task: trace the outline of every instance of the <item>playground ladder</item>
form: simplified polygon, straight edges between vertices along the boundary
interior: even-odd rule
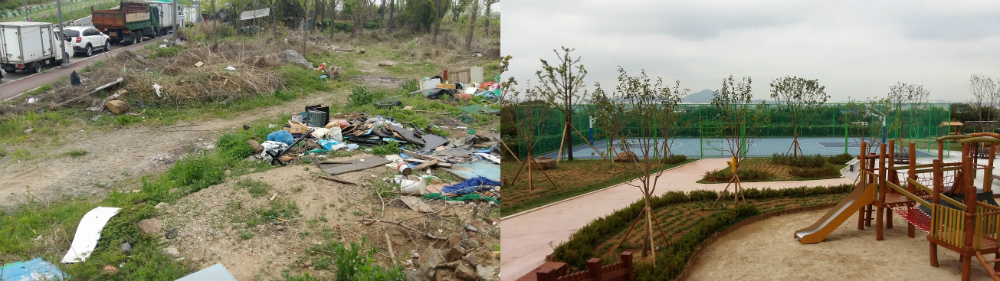
[[[994,281],[1000,281],[1000,274],[999,276],[995,268],[1000,267],[997,263],[1000,259],[986,260],[984,256],[983,256],[981,252],[977,251],[976,256],[977,258],[984,267]],[[991,263],[994,266],[990,266]]]

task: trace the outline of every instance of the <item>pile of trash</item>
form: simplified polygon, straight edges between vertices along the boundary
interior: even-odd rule
[[[494,78],[498,81],[490,81],[482,83],[470,82],[472,83],[453,83],[443,82],[442,76],[436,76],[432,77],[426,77],[420,80],[420,85],[422,85],[422,89],[410,94],[422,93],[427,99],[439,99],[444,96],[449,96],[455,99],[462,100],[470,100],[474,97],[481,98],[485,100],[496,101],[500,97],[499,80],[499,76]]]

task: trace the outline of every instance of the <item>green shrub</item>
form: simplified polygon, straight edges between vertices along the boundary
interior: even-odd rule
[[[804,168],[792,167],[789,171],[792,176],[802,178],[835,178],[841,176],[840,171],[833,166],[827,165],[817,168]]]
[[[830,164],[843,165],[848,162],[856,158],[850,155],[851,154],[843,153],[845,154],[841,154],[833,156],[828,157],[827,160]]]
[[[175,45],[170,47],[164,48],[157,48],[153,53],[148,56],[148,59],[152,59],[160,57],[166,58],[169,57],[173,57],[179,54],[181,50],[181,45]]]
[[[687,156],[683,155],[673,155],[662,159],[661,162],[665,164],[670,165],[681,163],[685,161],[687,161]]]
[[[373,248],[369,248],[366,244],[366,239],[363,235],[361,243],[351,242],[349,247],[345,247],[344,243],[336,242],[332,242],[327,244],[308,247],[307,251],[312,257],[315,269],[329,269],[330,265],[336,266],[336,280],[386,280],[390,281],[397,280],[401,281],[405,279],[405,273],[401,268],[395,267],[386,269],[374,264],[374,256],[377,251]],[[312,279],[298,279],[301,280],[314,280]]]
[[[402,150],[399,148],[399,144],[394,141],[389,141],[384,144],[376,146],[372,148],[372,154],[379,156],[383,156],[393,154],[399,154]]]
[[[366,87],[358,86],[353,88],[351,93],[348,97],[348,105],[354,107],[359,107],[373,104],[377,101],[385,98],[386,94],[385,90],[376,90],[370,89]]]

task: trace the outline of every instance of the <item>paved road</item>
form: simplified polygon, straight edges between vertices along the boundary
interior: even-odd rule
[[[61,77],[70,75],[74,71],[80,71],[85,67],[116,54],[122,50],[136,50],[150,44],[158,44],[163,41],[161,40],[173,35],[168,35],[143,42],[137,45],[125,46],[112,45],[112,51],[106,54],[101,52],[96,53],[90,57],[86,57],[80,53],[71,58],[69,67],[64,69],[56,65],[45,66],[42,73],[37,74],[20,72],[12,73],[5,73],[0,85],[0,100],[6,100],[16,96],[22,93],[49,83]]]
[[[502,271],[501,280],[506,281],[515,280],[542,264],[546,255],[551,254],[552,248],[568,239],[573,233],[593,220],[608,215],[621,208],[625,207],[641,198],[641,194],[636,187],[626,184],[621,184],[596,192],[517,216],[502,220],[501,247],[503,251],[501,265]],[[671,191],[713,190],[721,191],[727,184],[702,184],[696,183],[707,171],[724,167],[727,159],[702,159],[674,169],[664,173],[657,185],[656,196]],[[745,188],[758,188],[769,187],[777,189],[804,186],[812,186],[849,184],[853,182],[853,177],[821,180],[784,182],[750,182],[742,184]]]

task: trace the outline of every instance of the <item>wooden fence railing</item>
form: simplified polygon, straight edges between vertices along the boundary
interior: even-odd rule
[[[631,252],[627,251],[622,253],[620,257],[621,261],[607,266],[602,266],[601,258],[593,258],[587,261],[587,270],[567,274],[569,266],[564,264],[557,268],[545,268],[541,269],[536,272],[537,281],[630,281],[634,279],[633,269],[633,256]]]

